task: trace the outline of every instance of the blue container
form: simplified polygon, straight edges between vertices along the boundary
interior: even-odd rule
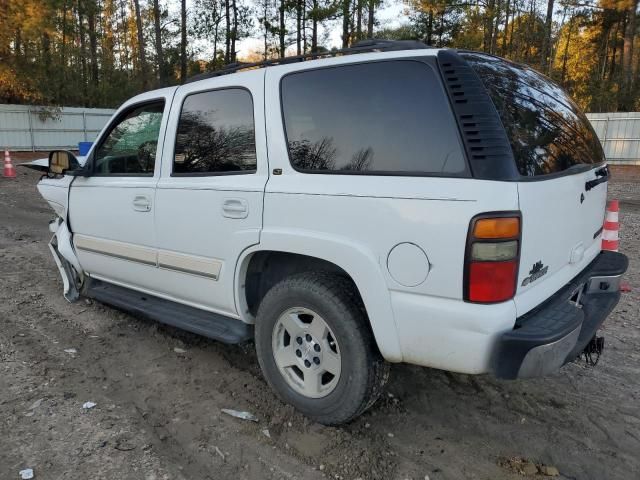
[[[93,144],[93,142],[79,142],[78,145],[79,155],[81,156],[85,156],[89,153],[90,149]]]

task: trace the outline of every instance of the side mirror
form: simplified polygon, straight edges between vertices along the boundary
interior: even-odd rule
[[[49,172],[54,174],[63,175],[64,174],[73,176],[82,175],[82,170],[81,165],[73,153],[65,150],[56,150],[49,153]]]

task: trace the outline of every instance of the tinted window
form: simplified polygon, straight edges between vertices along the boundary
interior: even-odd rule
[[[256,157],[252,98],[248,91],[241,89],[225,89],[194,94],[187,96],[183,105],[178,125],[173,170],[174,174],[212,174],[226,172],[256,171]]]
[[[94,172],[99,174],[152,175],[154,170],[157,146],[164,107],[164,102],[157,102],[132,109],[119,119],[97,150],[94,162]]]
[[[291,164],[300,170],[333,171],[348,173],[363,172],[462,174],[466,168],[455,124],[443,90],[433,70],[425,64],[417,61],[390,61],[321,69],[287,75],[282,80],[282,95],[285,124]]]
[[[600,143],[590,123],[564,90],[549,79],[528,67],[519,65],[486,55],[473,53],[463,55],[479,75],[493,100],[508,135],[519,171],[522,175],[533,176],[561,172],[575,165],[586,164],[596,164],[604,161],[604,153]]]

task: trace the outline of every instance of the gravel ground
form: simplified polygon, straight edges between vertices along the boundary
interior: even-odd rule
[[[528,471],[532,478],[544,478],[534,466],[547,465],[546,472],[567,479],[637,479],[640,471],[640,360],[639,253],[640,243],[640,175],[615,174],[609,196],[621,199],[621,248],[632,260],[627,280],[633,287],[605,324],[606,350],[596,369],[574,362],[546,379],[505,382],[486,376],[469,376],[403,365],[392,366],[392,378],[381,400],[370,411],[346,427],[328,428],[310,422],[274,397],[261,377],[252,345],[227,346],[125,314],[100,304],[84,301],[69,305],[61,295],[62,285],[47,247],[50,210],[34,189],[38,174],[20,170],[18,180],[0,179],[0,475],[0,480],[18,478],[20,469],[34,468],[36,479],[330,479],[519,479]],[[237,420],[220,412],[223,407],[252,411],[259,419],[258,423]],[[82,409],[87,400],[98,404],[92,409]]]

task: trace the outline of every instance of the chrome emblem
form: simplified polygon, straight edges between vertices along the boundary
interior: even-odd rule
[[[524,278],[520,286],[526,286],[531,283],[548,273],[548,266],[544,266],[542,262],[538,260],[533,266],[529,273],[530,275]]]

